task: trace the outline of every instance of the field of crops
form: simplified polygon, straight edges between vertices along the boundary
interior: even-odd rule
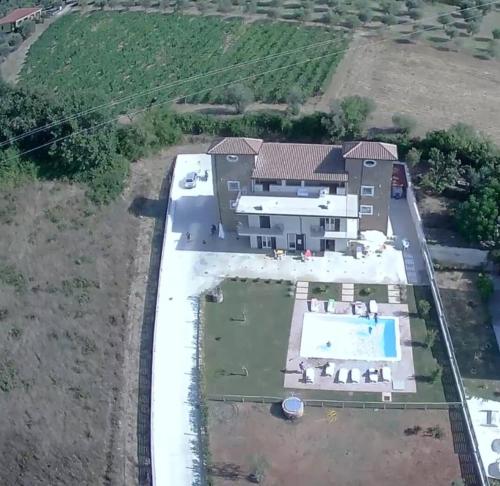
[[[307,97],[319,94],[340,60],[342,54],[336,52],[346,47],[347,37],[329,29],[267,22],[252,24],[212,17],[134,13],[99,12],[84,16],[76,14],[65,16],[51,26],[31,48],[21,75],[21,84],[38,89],[45,89],[63,97],[69,93],[83,96],[93,93],[91,98],[113,99],[225,67],[326,41],[332,41],[327,44],[278,57],[271,58],[185,83],[127,102],[121,110],[176,96],[190,95],[189,102],[223,103],[226,88],[210,89],[215,86],[327,54],[324,58],[242,81],[253,90],[256,100],[274,103],[283,101],[293,86],[299,86]]]

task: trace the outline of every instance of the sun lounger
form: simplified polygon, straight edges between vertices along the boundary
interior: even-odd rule
[[[370,300],[369,303],[369,312],[372,314],[378,313],[378,306],[376,301],[374,300]]]
[[[327,376],[333,377],[335,369],[335,364],[330,362],[328,362],[325,367],[324,371],[324,375]]]
[[[386,366],[384,367],[382,367],[382,380],[385,382],[391,382],[392,380],[391,372],[391,368]]]
[[[330,299],[328,300],[327,311],[329,313],[335,313],[335,301],[334,299]]]
[[[359,383],[361,378],[361,374],[359,369],[355,368],[354,368],[352,369],[351,370],[351,382],[354,383]]]
[[[491,447],[492,451],[498,453],[500,453],[500,439],[494,439],[492,442]]]
[[[305,382],[313,384],[314,382],[315,376],[315,372],[314,368],[307,368],[305,371]]]
[[[370,383],[374,383],[378,382],[378,373],[376,369],[374,368],[370,368],[367,373],[368,373],[368,380]]]
[[[320,305],[318,300],[314,298],[312,298],[311,301],[311,312],[319,312],[320,308]]]
[[[348,369],[344,368],[341,368],[339,371],[338,378],[338,382],[341,383],[347,383],[348,377],[348,373],[349,373]]]

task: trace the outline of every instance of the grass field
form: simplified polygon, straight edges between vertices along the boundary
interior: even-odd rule
[[[436,273],[450,329],[453,344],[466,391],[475,396],[497,400],[500,395],[500,354],[490,319],[487,307],[481,300],[475,284],[477,276],[476,272],[451,271],[441,271]]]
[[[205,17],[135,13],[98,12],[88,15],[68,14],[48,29],[31,49],[21,75],[21,85],[48,90],[57,95],[65,96],[76,93],[91,98],[114,99],[232,65],[325,41],[332,41],[321,47],[311,48],[280,57],[276,57],[156,92],[120,105],[120,112],[132,106],[146,106],[151,102],[207,90],[199,95],[189,97],[190,102],[210,103],[223,102],[227,87],[209,91],[207,88],[339,50],[346,45],[346,37],[325,28],[300,26],[281,23],[263,23],[245,24],[239,20],[226,20],[216,17]],[[341,54],[333,54],[320,60],[270,73],[248,81],[257,100],[268,102],[284,101],[292,86],[298,86],[307,97],[321,93],[340,59]]]
[[[240,280],[227,280],[222,285],[225,301],[221,304],[207,303],[204,307],[204,372],[207,394],[285,397],[289,394],[283,387],[283,370],[285,366],[294,298],[288,295],[292,287],[288,282]],[[432,348],[425,347],[424,343],[427,327],[433,325],[418,317],[412,288],[408,286],[408,303],[411,315],[410,320],[415,371],[417,378],[417,394],[396,394],[393,401],[443,402],[447,400],[456,401],[453,385],[449,378],[446,357],[438,338]],[[301,397],[320,399],[378,401],[382,398],[380,393],[359,393],[317,390],[300,390]],[[311,283],[312,295],[317,287],[322,289],[320,299],[333,298],[339,300],[340,284]],[[429,378],[438,363],[443,366],[443,378],[432,382]],[[374,293],[383,302],[383,286],[373,285]],[[426,289],[415,288],[417,299],[421,298]],[[442,383],[450,385],[445,390]],[[249,372],[247,377],[244,368]]]

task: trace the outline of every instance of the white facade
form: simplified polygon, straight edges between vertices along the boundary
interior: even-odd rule
[[[264,221],[260,215],[248,215],[248,225],[241,224],[238,229],[239,236],[250,236],[250,246],[254,248],[271,249],[271,248],[302,251],[308,249],[316,252],[325,250],[346,251],[349,241],[358,237],[358,220],[354,218],[322,218],[310,216],[263,215]],[[262,228],[262,223],[270,227]]]

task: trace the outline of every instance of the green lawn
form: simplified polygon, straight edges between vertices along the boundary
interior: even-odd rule
[[[316,298],[325,301],[332,299],[339,301],[341,300],[341,291],[342,285],[339,283],[331,283],[313,282],[309,284],[309,291],[308,298]]]
[[[210,90],[206,89],[220,84],[278,68],[330,53],[327,57],[276,71],[248,80],[257,100],[268,102],[284,102],[292,86],[299,86],[306,97],[319,94],[342,57],[341,50],[347,46],[347,35],[322,27],[311,27],[285,23],[245,23],[240,20],[224,20],[219,17],[211,17],[135,12],[95,12],[89,15],[69,14],[55,22],[30,49],[21,74],[21,85],[44,90],[59,97],[77,93],[84,103],[96,99],[111,100],[222,68],[326,41],[323,45],[272,58],[154,92],[119,106],[120,111],[185,94],[193,94],[187,101],[208,103],[225,102],[227,87]]]
[[[288,282],[248,280],[227,280],[222,285],[225,301],[221,304],[207,302],[203,309],[203,356],[206,390],[208,394],[244,395],[286,397],[291,391],[283,387],[285,365],[294,298],[289,295],[295,288]],[[445,395],[443,387],[449,380],[446,356],[442,350],[441,343],[438,339],[432,349],[423,346],[427,327],[425,321],[417,316],[412,287],[408,287],[408,301],[412,315],[411,325],[415,370],[418,377],[416,394],[396,394],[393,401],[438,402],[455,399],[452,385]],[[313,390],[309,391],[300,390],[301,397],[310,398],[340,400],[381,401],[381,393],[361,393]],[[321,295],[327,298],[339,298],[340,284],[310,283],[312,294],[317,286],[322,288]],[[443,367],[443,377],[433,384],[428,378],[439,362]],[[373,286],[379,296],[383,286]],[[421,299],[425,290],[415,289]],[[248,370],[247,377],[243,368]]]
[[[386,285],[376,284],[354,284],[354,301],[362,301],[366,302],[370,300],[376,300],[377,302],[386,303],[388,302],[388,293]]]

